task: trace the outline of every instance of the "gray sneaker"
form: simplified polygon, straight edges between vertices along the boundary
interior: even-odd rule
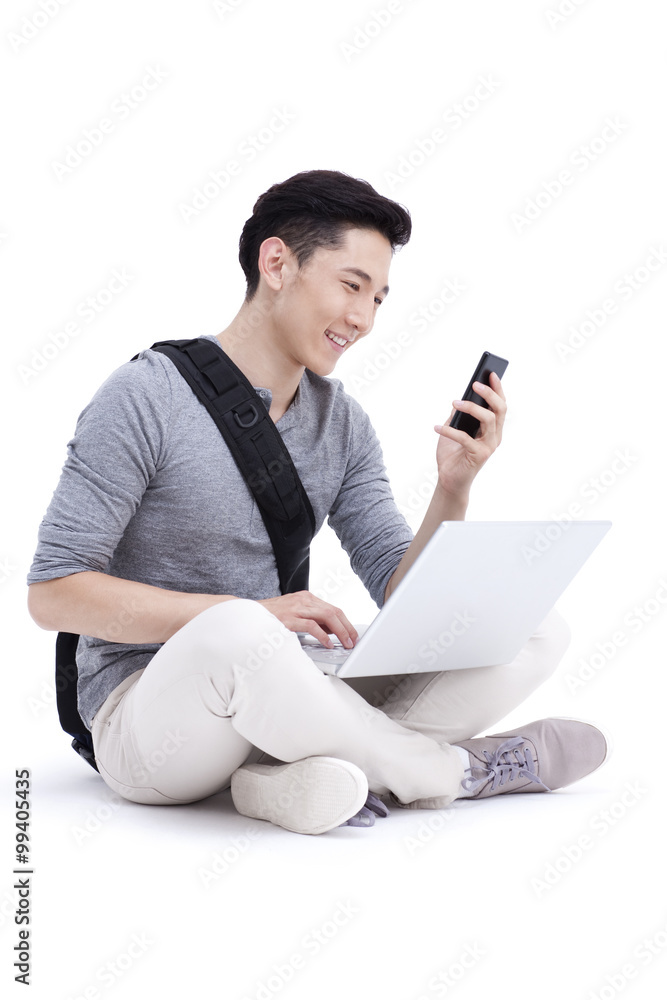
[[[369,794],[366,776],[359,767],[347,761],[325,756],[312,756],[294,762],[278,765],[254,763],[240,766],[231,776],[231,796],[237,811],[248,817],[265,820],[296,833],[309,834],[320,834],[344,824],[364,808]]]
[[[462,782],[462,788],[470,793],[469,798],[482,798],[501,793],[552,791],[566,786],[588,775],[601,766],[607,757],[608,743],[602,732],[591,724],[577,720],[560,718],[549,718],[532,722],[514,730],[460,742],[456,744],[468,751],[471,763]]]

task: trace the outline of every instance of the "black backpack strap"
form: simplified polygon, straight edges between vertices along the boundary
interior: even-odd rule
[[[79,635],[61,631],[57,636],[56,645],[56,665],[55,680],[57,708],[61,727],[73,737],[71,746],[97,771],[91,734],[81,718],[78,710],[77,695],[78,674],[76,660],[76,652]]]
[[[287,448],[266,407],[247,378],[219,346],[204,338],[156,342],[151,348],[169,357],[208,411],[220,431],[256,500],[274,549],[282,594],[308,588],[310,544],[315,533],[316,522],[312,507]]]

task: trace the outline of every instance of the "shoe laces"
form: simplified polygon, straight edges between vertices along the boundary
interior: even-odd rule
[[[365,804],[360,811],[339,826],[346,826],[367,827],[374,825],[376,816],[383,818],[389,816],[389,810],[379,797],[369,791]]]
[[[483,750],[486,763],[475,765],[465,770],[471,776],[464,778],[461,784],[465,791],[476,791],[490,779],[492,791],[508,782],[512,782],[516,778],[527,778],[531,781],[540,785],[547,791],[552,791],[536,774],[536,763],[527,744],[521,736],[510,738],[499,744],[493,753]]]

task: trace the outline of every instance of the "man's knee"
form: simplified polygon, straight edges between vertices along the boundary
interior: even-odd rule
[[[235,622],[240,621],[266,621],[269,615],[271,619],[276,619],[267,608],[256,600],[243,598],[234,598],[233,600],[221,601],[199,612],[191,621],[202,623],[219,619],[229,618]]]
[[[203,663],[216,661],[223,650],[227,658],[242,664],[252,661],[254,668],[272,657],[276,651],[290,641],[298,643],[296,635],[285,627],[281,621],[257,601],[239,598],[229,602],[221,602],[205,610],[187,624],[192,627],[189,639],[196,659]]]
[[[258,601],[253,599],[235,598],[234,600],[220,602],[202,611],[191,620],[190,624],[204,631],[210,626],[213,633],[223,635],[231,630],[248,634],[261,633],[272,630],[289,632],[280,620]]]

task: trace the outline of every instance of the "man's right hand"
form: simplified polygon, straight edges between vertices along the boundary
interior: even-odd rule
[[[330,649],[335,644],[330,640],[328,632],[336,635],[345,648],[353,648],[358,638],[358,633],[341,609],[322,600],[306,590],[257,601],[263,605],[291,631],[308,633]]]

